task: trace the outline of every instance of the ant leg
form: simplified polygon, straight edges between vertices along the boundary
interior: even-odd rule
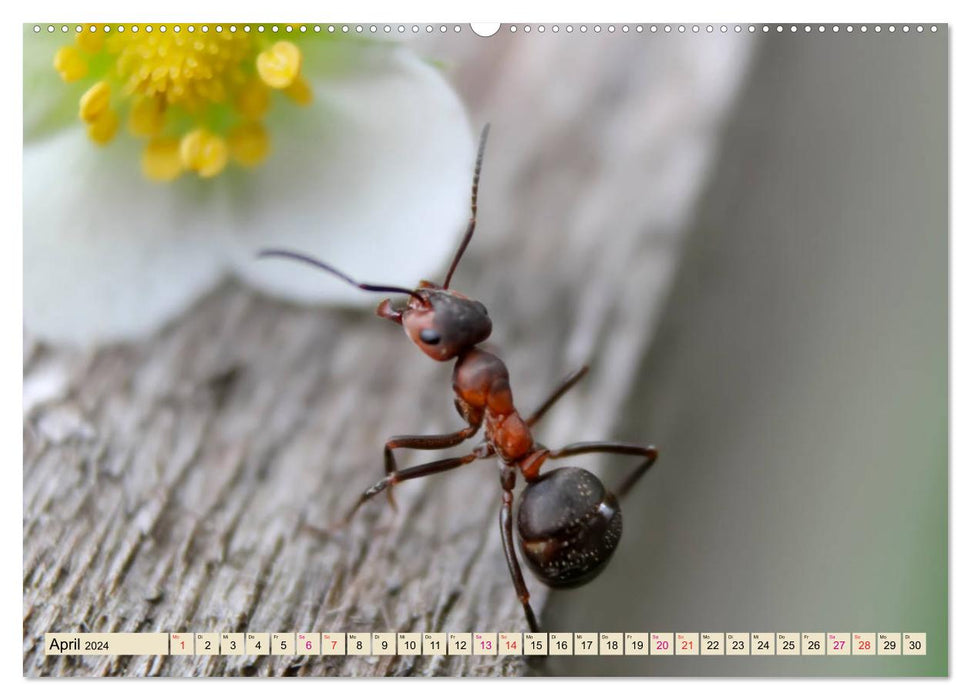
[[[400,482],[412,479],[419,478],[447,471],[464,465],[488,455],[485,451],[477,450],[469,454],[461,457],[449,458],[415,466],[404,470],[392,472],[364,492],[342,521],[334,529],[344,527],[348,523],[362,505],[376,495]]]
[[[404,448],[426,450],[444,449],[457,445],[473,436],[478,431],[479,425],[470,425],[452,434],[430,436],[412,435],[405,435],[393,436],[385,443],[384,452],[384,463],[386,475],[390,475],[398,473],[396,460],[393,453],[393,449]],[[393,508],[397,508],[390,487],[387,492],[388,499]]]
[[[503,489],[502,500],[502,507],[500,513],[500,526],[504,551],[508,567],[519,599],[522,604],[527,621],[532,632],[539,632],[539,626],[529,602],[529,594],[514,547],[512,528],[513,489],[515,485],[515,468],[504,466],[502,470],[501,480]]]
[[[531,414],[526,420],[526,424],[531,427],[543,417],[547,411],[589,371],[589,367],[585,365],[580,368],[566,377],[559,386],[544,403]]]
[[[548,456],[549,459],[558,459],[574,455],[598,452],[637,456],[641,456],[646,459],[620,484],[614,494],[619,498],[623,497],[648,470],[657,461],[658,453],[654,446],[643,446],[617,442],[582,442],[570,444],[558,450],[551,451]]]

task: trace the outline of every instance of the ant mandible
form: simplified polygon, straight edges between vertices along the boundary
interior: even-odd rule
[[[501,358],[476,346],[491,334],[492,324],[484,305],[449,288],[452,276],[473,235],[476,224],[478,186],[489,125],[481,135],[472,184],[471,216],[464,236],[441,286],[422,280],[416,289],[360,283],[327,264],[297,252],[276,249],[260,251],[259,256],[290,258],[318,267],[365,291],[400,293],[410,297],[406,307],[397,310],[387,298],[377,305],[377,315],[402,326],[413,343],[432,359],[443,362],[456,359],[452,379],[456,408],[468,426],[446,435],[401,435],[390,438],[383,447],[386,476],[362,494],[341,524],[346,524],[365,502],[385,490],[393,507],[392,486],[401,482],[444,472],[498,454],[502,495],[500,522],[504,551],[511,576],[531,631],[539,630],[513,543],[512,520],[516,473],[520,471],[526,483],[518,506],[517,529],[520,550],[531,570],[543,583],[554,588],[575,587],[589,582],[604,569],[618,544],[623,525],[618,498],[623,497],[657,460],[656,448],[617,442],[578,442],[553,451],[532,440],[531,428],[553,405],[588,372],[586,365],[572,374],[530,415],[524,419],[514,406],[507,369]],[[539,473],[545,461],[596,452],[637,456],[644,459],[612,494],[593,473],[577,467],[565,467]],[[438,450],[453,447],[473,437],[485,423],[485,440],[464,456],[444,459],[398,470],[394,449]]]

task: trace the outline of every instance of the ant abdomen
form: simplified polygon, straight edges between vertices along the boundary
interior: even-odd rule
[[[517,528],[521,551],[530,568],[538,578],[552,588],[566,588],[580,586],[595,578],[606,566],[618,544],[622,530],[622,516],[616,497],[607,490],[595,475],[581,468],[567,467],[550,471],[526,486],[520,500]]]

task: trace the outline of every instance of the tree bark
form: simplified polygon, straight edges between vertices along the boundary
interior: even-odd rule
[[[462,426],[452,407],[449,365],[430,362],[391,326],[364,312],[296,307],[265,298],[229,280],[170,326],[146,341],[83,353],[24,340],[24,673],[28,675],[520,675],[529,671],[524,657],[397,656],[393,657],[203,656],[44,657],[43,636],[47,631],[282,632],[339,631],[522,631],[527,628],[503,558],[498,526],[500,499],[496,464],[483,460],[441,476],[398,485],[396,514],[380,497],[364,507],[349,527],[331,536],[314,533],[340,517],[359,494],[382,476],[382,444],[393,433],[442,433]],[[528,412],[569,372],[589,362],[591,374],[553,409],[536,431],[543,444],[622,438],[649,443],[650,433],[619,436],[614,432],[672,276],[694,201],[715,151],[718,130],[746,63],[747,41],[709,36],[721,49],[705,54],[684,41],[648,42],[644,36],[469,36],[467,32],[412,41],[417,52],[444,60],[477,125],[493,122],[480,191],[479,228],[452,286],[486,303],[494,322],[493,343],[510,369],[517,405]],[[405,453],[400,466],[441,458],[442,453]],[[529,577],[533,605],[541,615],[546,590]],[[607,484],[618,482],[629,461],[611,459]]]

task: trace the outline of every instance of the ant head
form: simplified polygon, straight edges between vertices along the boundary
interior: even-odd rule
[[[388,299],[378,305],[377,314],[402,325],[410,339],[428,356],[439,361],[446,361],[454,358],[462,352],[487,339],[491,333],[492,323],[486,308],[481,302],[470,299],[455,291],[441,288],[423,281],[415,296],[411,297],[407,307],[400,311],[392,309]]]
[[[439,361],[448,360],[488,338],[491,332],[492,324],[484,304],[449,289],[450,282],[459,262],[471,239],[475,229],[478,186],[488,129],[487,124],[482,131],[473,177],[471,205],[472,215],[466,231],[441,286],[423,280],[416,291],[391,285],[360,283],[328,264],[302,253],[287,250],[271,249],[260,251],[259,257],[287,258],[317,267],[364,291],[400,293],[410,296],[407,307],[396,311],[387,298],[377,306],[376,315],[402,325],[411,340],[428,356]]]

